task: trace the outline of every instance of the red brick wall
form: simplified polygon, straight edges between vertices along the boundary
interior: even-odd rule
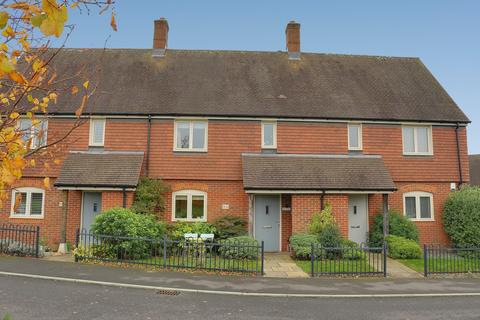
[[[320,211],[320,194],[292,194],[292,232],[295,233],[308,231],[308,225],[310,224],[313,213]],[[347,238],[348,236],[348,195],[340,195],[342,194],[334,195],[325,195],[324,202],[332,205],[333,214],[343,236]]]
[[[103,192],[102,193],[102,212],[103,212],[112,208],[119,207],[123,207],[123,192],[121,191],[105,191]],[[126,191],[126,208],[128,208],[132,205],[134,196],[134,192],[130,191]]]
[[[288,251],[289,239],[292,234],[292,214],[289,212],[282,212],[281,221],[282,221],[281,230],[281,250],[284,251]]]

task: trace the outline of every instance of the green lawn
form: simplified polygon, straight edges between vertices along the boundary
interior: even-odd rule
[[[343,261],[335,260],[324,260],[315,262],[315,271],[318,273],[328,273],[332,272],[338,273],[342,272],[343,273],[368,272],[376,272],[377,270],[365,260],[361,261],[357,260],[341,260]],[[308,274],[311,274],[311,261],[303,260],[295,260],[296,264],[305,272]]]
[[[480,259],[466,259],[462,257],[456,256],[449,256],[442,258],[429,258],[429,271],[442,273],[443,272],[480,272]],[[423,258],[419,259],[396,259],[400,262],[410,268],[418,272],[423,273],[424,271],[424,259]]]

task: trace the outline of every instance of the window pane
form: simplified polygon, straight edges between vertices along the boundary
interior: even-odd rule
[[[205,141],[206,123],[204,122],[194,122],[193,125],[193,148],[196,149],[203,149],[205,146]]]
[[[41,193],[32,193],[31,195],[30,214],[33,215],[41,215],[42,213],[42,206],[43,194]]]
[[[417,144],[418,152],[428,152],[428,128],[424,127],[418,127],[417,130]]]
[[[264,141],[263,142],[264,146],[273,146],[274,144],[274,124],[272,123],[264,123],[263,128],[264,132],[263,133],[263,137]]]
[[[201,196],[196,195],[198,196],[193,195],[195,196],[192,196],[192,219],[200,219],[204,217],[204,196],[200,195]]]
[[[93,140],[94,144],[98,144],[102,145],[104,144],[103,137],[105,121],[103,120],[93,120]]]
[[[186,219],[187,217],[187,196],[185,195],[177,195],[175,198],[175,218],[180,219]]]
[[[416,218],[416,198],[414,197],[406,197],[405,199],[405,203],[406,209],[405,207],[406,216],[409,218]]]
[[[20,214],[22,215],[26,213],[26,205],[27,193],[21,192],[15,192],[14,214]]]
[[[31,137],[32,121],[29,119],[21,119],[19,122],[19,129],[23,134],[23,135],[22,139],[25,141],[29,140]]]
[[[403,138],[404,152],[415,152],[414,139],[414,128],[410,127],[407,127],[403,128]]]
[[[42,121],[38,124],[37,124],[32,128],[33,130],[32,148],[36,148],[42,146],[46,144],[46,139],[47,121],[45,120],[46,121]]]
[[[423,218],[431,218],[431,206],[430,197],[420,197],[420,217]]]
[[[176,141],[177,148],[186,149],[190,148],[189,147],[189,122],[177,122],[177,143]]]
[[[360,125],[349,125],[348,130],[349,128],[349,147],[352,148],[358,148],[360,147],[359,138]]]

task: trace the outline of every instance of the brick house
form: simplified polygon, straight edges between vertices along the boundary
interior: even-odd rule
[[[470,181],[471,185],[478,186],[480,186],[480,154],[476,154],[478,155],[471,155],[469,156],[470,168]]]
[[[248,221],[250,235],[264,241],[268,251],[287,250],[289,235],[306,229],[313,213],[329,202],[344,236],[358,242],[366,241],[374,216],[390,207],[406,215],[419,227],[421,243],[448,243],[448,238],[442,227],[442,208],[444,200],[452,190],[469,181],[469,172],[466,130],[468,119],[418,58],[410,58],[304,53],[300,51],[300,24],[291,21],[286,28],[286,52],[172,50],[167,47],[169,23],[162,18],[154,23],[153,49],[66,49],[54,60],[58,74],[71,74],[80,66],[88,67],[99,61],[102,68],[91,75],[100,79],[94,100],[84,112],[86,121],[58,147],[58,163],[28,169],[12,191],[23,193],[21,205],[15,210],[10,203],[1,210],[0,221],[41,225],[42,237],[53,246],[66,241],[74,242],[76,228],[88,228],[95,215],[114,206],[131,206],[139,176],[162,178],[171,190],[166,195],[165,219],[172,221],[210,221],[227,214],[241,217]],[[39,144],[59,136],[72,126],[81,97],[63,94],[49,111],[47,136]],[[42,182],[44,176],[49,176],[54,186],[46,191]]]

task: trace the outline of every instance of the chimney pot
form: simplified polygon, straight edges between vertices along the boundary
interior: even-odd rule
[[[299,60],[300,58],[300,24],[292,20],[288,23],[285,31],[286,35],[286,47],[288,54],[288,58],[291,60]]]
[[[154,30],[153,45],[153,49],[152,56],[157,57],[164,57],[166,52],[168,41],[168,35],[169,27],[168,22],[165,18],[161,18],[154,21]]]

